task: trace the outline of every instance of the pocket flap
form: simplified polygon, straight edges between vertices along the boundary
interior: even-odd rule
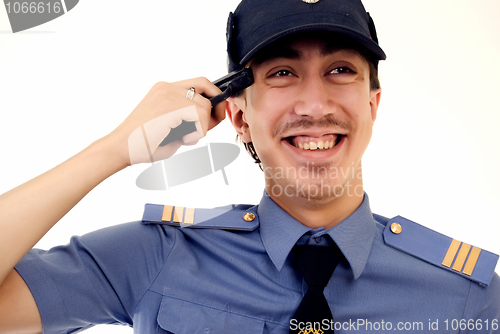
[[[160,327],[168,332],[179,334],[255,334],[262,333],[264,328],[265,321],[238,314],[232,313],[230,311],[218,309],[166,296],[163,296],[157,320]]]

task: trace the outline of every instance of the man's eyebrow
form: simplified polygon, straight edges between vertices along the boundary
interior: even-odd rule
[[[321,54],[322,56],[326,56],[337,52],[341,50],[342,49],[338,44],[332,43],[328,43],[324,45],[321,50]]]
[[[265,62],[281,58],[285,59],[296,60],[302,59],[300,53],[296,50],[289,47],[275,47],[270,49],[259,57],[258,55],[254,60],[253,65],[259,65]]]
[[[282,59],[299,60],[304,58],[303,54],[298,50],[286,45],[280,45],[278,44],[266,50],[260,54],[256,55],[251,65],[256,66],[263,64],[263,63],[282,58]],[[346,51],[352,54],[357,54],[357,51],[351,46],[342,44],[337,41],[333,41],[324,44],[321,49],[320,52],[322,56],[327,56],[335,53],[341,51]]]
[[[359,53],[354,47],[347,45],[341,45],[340,46],[338,42],[329,42],[331,43],[327,43],[322,47],[321,51],[321,55],[323,56],[327,56],[335,53],[341,51],[346,51],[346,52],[354,55]]]
[[[291,48],[286,47],[284,48],[280,48],[272,51],[275,51],[267,58],[270,59],[282,58],[296,60],[301,58],[301,57],[300,53],[296,50]]]

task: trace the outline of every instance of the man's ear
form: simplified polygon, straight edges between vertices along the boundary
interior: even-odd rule
[[[375,122],[380,101],[381,95],[381,88],[377,88],[379,89],[371,90],[370,95],[370,102],[371,114],[372,122]]]
[[[246,103],[243,97],[239,96],[240,97],[231,97],[226,100],[226,111],[229,119],[231,123],[235,129],[237,133],[244,143],[248,143],[252,141],[250,132],[246,117],[245,111],[246,107]]]

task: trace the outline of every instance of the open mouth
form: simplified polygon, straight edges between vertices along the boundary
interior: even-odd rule
[[[328,134],[320,137],[302,136],[290,136],[283,139],[286,140],[293,146],[303,150],[315,151],[318,150],[326,150],[331,149],[337,145],[342,140],[345,135],[337,134]]]

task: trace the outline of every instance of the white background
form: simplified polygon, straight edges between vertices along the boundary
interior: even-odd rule
[[[500,86],[500,2],[496,0],[365,0],[365,6],[375,20],[380,42],[389,59],[379,65],[383,94],[372,141],[364,159],[365,190],[369,193],[372,211],[389,217],[401,215],[445,234],[500,254],[499,175],[500,111],[498,105]],[[82,0],[72,11],[53,21],[20,33],[12,34],[4,6],[0,8],[0,194],[40,174],[65,160],[116,127],[130,112],[156,81],[175,81],[202,75],[214,80],[226,73],[225,34],[227,14],[236,7],[238,0],[159,1]],[[96,188],[56,225],[36,246],[44,248],[66,243],[72,235],[79,235],[102,227],[141,219],[144,202],[195,207],[210,207],[232,203],[258,203],[263,189],[263,176],[243,150],[238,159],[225,169],[231,186],[225,186],[221,172],[166,191],[156,192],[137,189],[135,179],[148,165],[134,166],[111,177]],[[235,134],[227,119],[200,142],[199,146],[212,142],[234,142]],[[99,326],[86,333],[131,333],[131,329]]]

